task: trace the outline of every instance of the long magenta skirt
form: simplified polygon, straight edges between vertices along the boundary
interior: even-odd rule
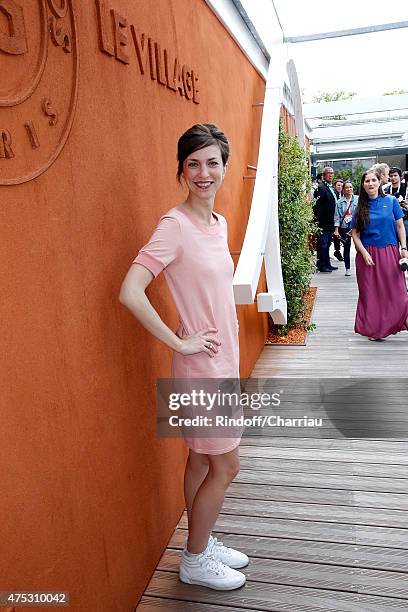
[[[408,317],[408,297],[404,273],[400,269],[399,262],[400,256],[398,246],[389,245],[385,247],[366,246],[376,266],[368,266],[359,251],[356,256],[356,272],[359,294],[355,323],[355,332],[367,337],[382,338],[406,329],[405,321]]]

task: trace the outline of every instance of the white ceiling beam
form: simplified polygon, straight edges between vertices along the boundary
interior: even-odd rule
[[[380,137],[356,141],[348,141],[324,143],[317,143],[314,147],[314,155],[331,152],[336,153],[347,151],[370,151],[382,148],[393,148],[398,147],[407,149],[408,145],[408,142],[405,142],[399,138],[383,138]]]
[[[346,140],[388,136],[400,136],[408,131],[408,119],[403,120],[377,123],[364,124],[353,126],[348,126],[328,127],[316,128],[312,130],[311,138],[313,143],[322,142]]]
[[[408,21],[400,21],[402,22],[397,22],[367,26],[363,27],[329,32],[323,32],[312,34],[289,37],[284,36],[284,43],[300,43],[326,39],[350,36],[356,35],[369,34],[377,32],[397,29],[406,28],[408,27]]]
[[[380,141],[375,141],[377,142],[364,143],[365,146],[357,147],[352,147],[341,149],[320,148],[316,151],[312,152],[311,157],[314,164],[322,161],[323,160],[340,160],[372,157],[388,155],[408,155],[408,145],[404,146],[396,145],[392,142],[388,141],[383,143]]]
[[[304,104],[303,109],[304,117],[309,119],[340,115],[354,115],[379,112],[399,110],[408,108],[408,94],[402,95],[395,95],[364,98],[353,98],[349,100],[345,100],[332,102],[324,102]]]

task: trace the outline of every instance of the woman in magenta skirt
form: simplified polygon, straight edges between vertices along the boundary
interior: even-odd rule
[[[400,270],[399,259],[408,256],[406,234],[403,222],[403,213],[398,201],[394,196],[382,194],[379,174],[374,170],[368,170],[362,175],[358,205],[352,220],[352,235],[357,252],[356,261],[356,271],[359,294],[355,324],[355,332],[367,337],[371,340],[379,340],[408,328],[408,298],[404,272]],[[401,244],[401,255],[399,250]]]

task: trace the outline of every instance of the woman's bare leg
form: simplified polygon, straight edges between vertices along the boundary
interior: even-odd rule
[[[188,517],[188,523],[190,526],[191,515],[191,511],[196,494],[208,473],[209,465],[209,460],[206,454],[197,453],[190,449],[184,476],[184,493]]]
[[[226,491],[230,483],[235,477],[239,470],[239,453],[238,447],[227,453],[220,455],[208,455],[209,463],[209,467],[207,475],[199,488],[195,496],[192,507],[189,525],[189,534],[187,546],[188,553],[197,554],[201,553],[207,546],[210,534],[216,521],[222,506]]]

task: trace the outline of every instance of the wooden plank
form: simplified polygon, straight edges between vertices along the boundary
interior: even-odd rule
[[[222,607],[225,603],[245,610],[252,609],[269,612],[357,612],[384,612],[384,610],[406,610],[407,600],[398,598],[384,597],[301,587],[262,584],[258,582],[249,581],[241,588],[227,593],[193,585],[187,585],[179,582],[178,578],[170,572],[156,571],[151,580],[146,590],[146,595],[162,597],[192,602],[218,604]]]
[[[156,612],[166,612],[170,611],[181,612],[222,612],[242,612],[242,608],[231,607],[227,605],[222,605],[222,608],[218,605],[205,604],[157,597],[144,596],[137,607],[135,612],[149,612],[153,610]],[[256,610],[252,610],[246,607],[246,612],[259,612]]]
[[[408,439],[405,433],[398,435],[392,431],[391,433],[377,431],[368,433],[365,431],[357,431],[356,429],[348,430],[345,432],[332,428],[317,427],[301,428],[286,428],[274,428],[274,432],[281,437],[293,438],[294,440],[297,438],[332,439],[342,440],[356,437],[356,435],[360,435],[361,439],[374,440],[394,440],[407,443]],[[258,432],[256,436],[248,429],[244,434],[242,440],[246,444],[246,440],[256,439],[262,445],[263,435]],[[268,437],[273,439],[273,436],[265,436],[266,439]]]
[[[256,582],[308,587],[359,593],[363,592],[367,594],[408,599],[408,574],[400,572],[395,572],[327,565],[320,563],[307,563],[296,561],[269,559],[251,558],[249,564],[244,570],[248,580]],[[169,571],[177,574],[179,570],[180,552],[168,548],[160,561],[157,569],[163,571]]]
[[[215,530],[220,530],[227,533],[248,534],[263,536],[312,540],[330,542],[338,542],[379,546],[385,546],[408,550],[408,531],[404,529],[370,526],[351,525],[340,523],[328,523],[315,521],[287,520],[283,519],[263,517],[261,521],[256,517],[229,515],[220,514],[215,525]],[[182,516],[179,526],[183,528],[187,528],[186,516]]]
[[[374,471],[377,477],[405,478],[408,479],[408,467],[404,465],[384,465],[380,463],[372,464],[332,461],[277,459],[246,457],[240,457],[240,470],[250,470],[259,472],[264,471],[272,471],[305,473],[312,472],[323,474],[342,474],[360,476],[372,476]]]
[[[287,448],[293,447],[298,449],[303,448],[317,448],[320,450],[362,450],[366,452],[372,452],[399,453],[406,454],[408,451],[408,443],[391,440],[373,440],[351,439],[345,439],[337,440],[301,438],[292,439],[287,437],[274,437],[272,438],[266,438],[261,441],[267,446],[271,444],[274,448],[278,448],[282,447]],[[244,447],[246,443],[242,443],[240,448]]]
[[[350,358],[349,351],[352,349],[363,354],[367,352],[367,340],[362,340],[358,342],[349,342],[339,341],[337,334],[332,334],[332,328],[321,323],[319,332],[325,334],[331,342],[324,344],[318,339],[313,339],[308,342],[308,346],[282,348],[280,347],[266,346],[257,363],[256,368],[261,364],[268,364],[271,359],[279,360],[279,358],[284,357],[288,360],[295,357],[299,360],[313,359],[330,368],[329,373],[325,378],[332,379],[336,378],[340,379],[353,378],[367,379],[367,368],[361,368],[361,376],[350,376],[349,370],[343,370],[341,366],[348,363]],[[378,345],[375,350],[377,354],[376,357],[380,355],[391,355],[397,350],[402,350],[406,354],[406,334],[404,334],[405,338],[398,343],[392,342],[393,339],[382,346]],[[286,374],[282,373],[277,373],[272,371],[266,378],[284,378]],[[391,374],[386,378],[395,378],[395,373],[399,371],[389,367]],[[314,372],[310,379],[322,377],[319,370]],[[345,349],[344,355],[336,355],[335,352],[338,349]],[[382,368],[380,377],[384,377],[384,370],[388,364],[384,363]],[[251,377],[256,378],[255,369]],[[336,368],[334,362],[338,363],[340,367]],[[373,347],[368,347],[370,353]]]
[[[407,493],[408,488],[406,479],[369,477],[357,476],[337,475],[313,473],[304,473],[270,472],[266,471],[260,472],[252,472],[248,470],[244,470],[238,474],[234,481],[235,482],[251,484],[275,485],[311,487],[322,487],[334,489],[387,492],[392,493]]]
[[[368,427],[363,427],[351,425],[347,423],[338,423],[334,426],[326,426],[286,427],[276,427],[268,428],[267,426],[263,428],[256,426],[249,428],[243,434],[242,440],[257,438],[262,445],[262,432],[266,432],[270,433],[270,430],[274,431],[281,436],[286,434],[290,437],[296,437],[296,435],[306,436],[316,438],[335,438],[339,439],[353,435],[359,434],[363,437],[367,437],[371,439],[376,439],[380,436],[384,439],[394,436],[400,440],[408,440],[408,426],[402,426],[401,422],[396,421],[388,425],[375,425]]]
[[[349,506],[353,506],[371,508],[388,508],[408,511],[408,496],[404,494],[395,494],[375,492],[368,492],[341,490],[307,487],[295,487],[273,486],[255,485],[243,484],[232,482],[227,491],[227,497],[241,498],[244,504],[246,499],[250,499],[284,501],[314,504],[321,504]]]
[[[258,378],[270,378],[272,372],[277,376],[284,376],[288,378],[299,379],[299,377],[312,378],[316,375],[316,370],[318,369],[320,378],[332,378],[332,367],[327,364],[327,359],[322,366],[321,362],[310,358],[303,363],[297,363],[295,366],[293,358],[286,363],[281,360],[272,361],[263,367],[257,367],[252,374]],[[349,369],[349,376],[360,377],[365,375],[364,367],[356,365],[353,370]],[[382,368],[382,376],[391,376],[394,370],[392,366]],[[384,353],[380,358],[384,361],[389,357]],[[404,355],[399,354],[402,359],[408,357],[408,354]],[[401,352],[400,348],[395,347],[395,351]],[[358,357],[364,359],[367,355],[362,355]],[[350,367],[350,361],[347,366]]]
[[[266,446],[242,446],[240,449],[240,456],[253,457],[280,458],[300,459],[313,461],[314,460],[354,462],[374,463],[408,465],[408,453],[399,453],[396,457],[396,454],[391,452],[387,453],[367,452],[352,449],[338,450],[331,449],[323,450],[312,448],[277,448]]]
[[[359,404],[376,405],[379,400],[389,400],[391,404],[401,405],[401,395],[407,392],[408,383],[405,377],[397,378],[392,377],[372,379],[346,376],[312,377],[308,378],[300,377],[294,382],[292,372],[290,377],[282,376],[272,376],[265,378],[250,378],[242,381],[242,390],[248,393],[268,392],[269,394],[280,392],[280,408],[295,404],[304,406],[309,400],[314,403],[322,399],[329,403],[340,402],[347,406]],[[280,362],[293,360],[293,353],[285,355],[281,352],[276,360]],[[295,360],[303,366],[307,365],[309,359],[306,353]]]
[[[408,572],[408,556],[405,550],[385,547],[340,543],[258,536],[243,534],[226,533],[215,529],[214,534],[227,545],[245,552],[250,558],[277,559],[320,563],[338,566],[346,566],[370,569],[381,569],[399,572]],[[169,543],[169,548],[182,549],[185,543],[187,533],[185,529],[177,528]]]
[[[287,428],[274,429],[274,432],[281,437],[293,438],[295,440],[296,438],[329,439],[341,440],[355,438],[358,434],[361,439],[372,440],[382,440],[399,441],[407,443],[408,439],[405,433],[398,435],[393,432],[380,432],[376,430],[375,432],[359,431],[355,429],[344,431],[338,430],[334,428],[315,427],[303,428]],[[273,439],[273,436],[264,436],[258,432],[256,436],[250,430],[246,430],[242,439],[245,445],[247,440],[254,439],[263,446],[263,437]]]
[[[340,422],[360,423],[360,421],[370,423],[384,422],[398,420],[406,423],[407,419],[406,406],[406,399],[400,397],[398,403],[389,402],[387,405],[387,411],[381,413],[378,404],[373,401],[363,403],[346,405],[340,405],[337,401],[329,402],[324,400],[324,407],[321,406],[321,400],[315,399],[309,401],[306,397],[304,404],[300,404],[295,400],[285,400],[284,404],[282,408],[273,408],[265,407],[257,409],[243,410],[246,417],[253,416],[254,413],[261,416],[269,416],[274,415],[286,418],[302,418],[305,414],[310,417],[320,418],[328,420],[333,423]],[[408,389],[403,392],[407,393]]]
[[[272,377],[265,379],[249,378],[242,381],[242,387],[245,392],[250,393],[265,392],[270,393],[279,392],[281,401],[279,408],[292,404],[304,404],[309,401],[315,402],[324,398],[329,404],[339,399],[346,405],[365,404],[376,404],[378,398],[390,400],[391,405],[395,402],[399,405],[404,399],[400,394],[408,391],[408,381],[403,374],[399,377],[375,378],[364,378],[338,377],[323,378],[315,377],[308,379],[300,378],[295,384],[292,378],[280,377]],[[293,355],[287,354],[286,359],[293,359]],[[308,360],[307,353],[303,353],[303,359]],[[281,352],[279,359],[285,359]]]
[[[363,508],[355,506],[322,505],[315,503],[306,504],[289,502],[279,502],[267,500],[241,499],[236,499],[228,497],[224,501],[221,512],[225,515],[233,514],[241,516],[280,518],[291,520],[313,521],[362,525],[383,526],[400,528],[404,529],[408,528],[408,512],[399,510]]]

